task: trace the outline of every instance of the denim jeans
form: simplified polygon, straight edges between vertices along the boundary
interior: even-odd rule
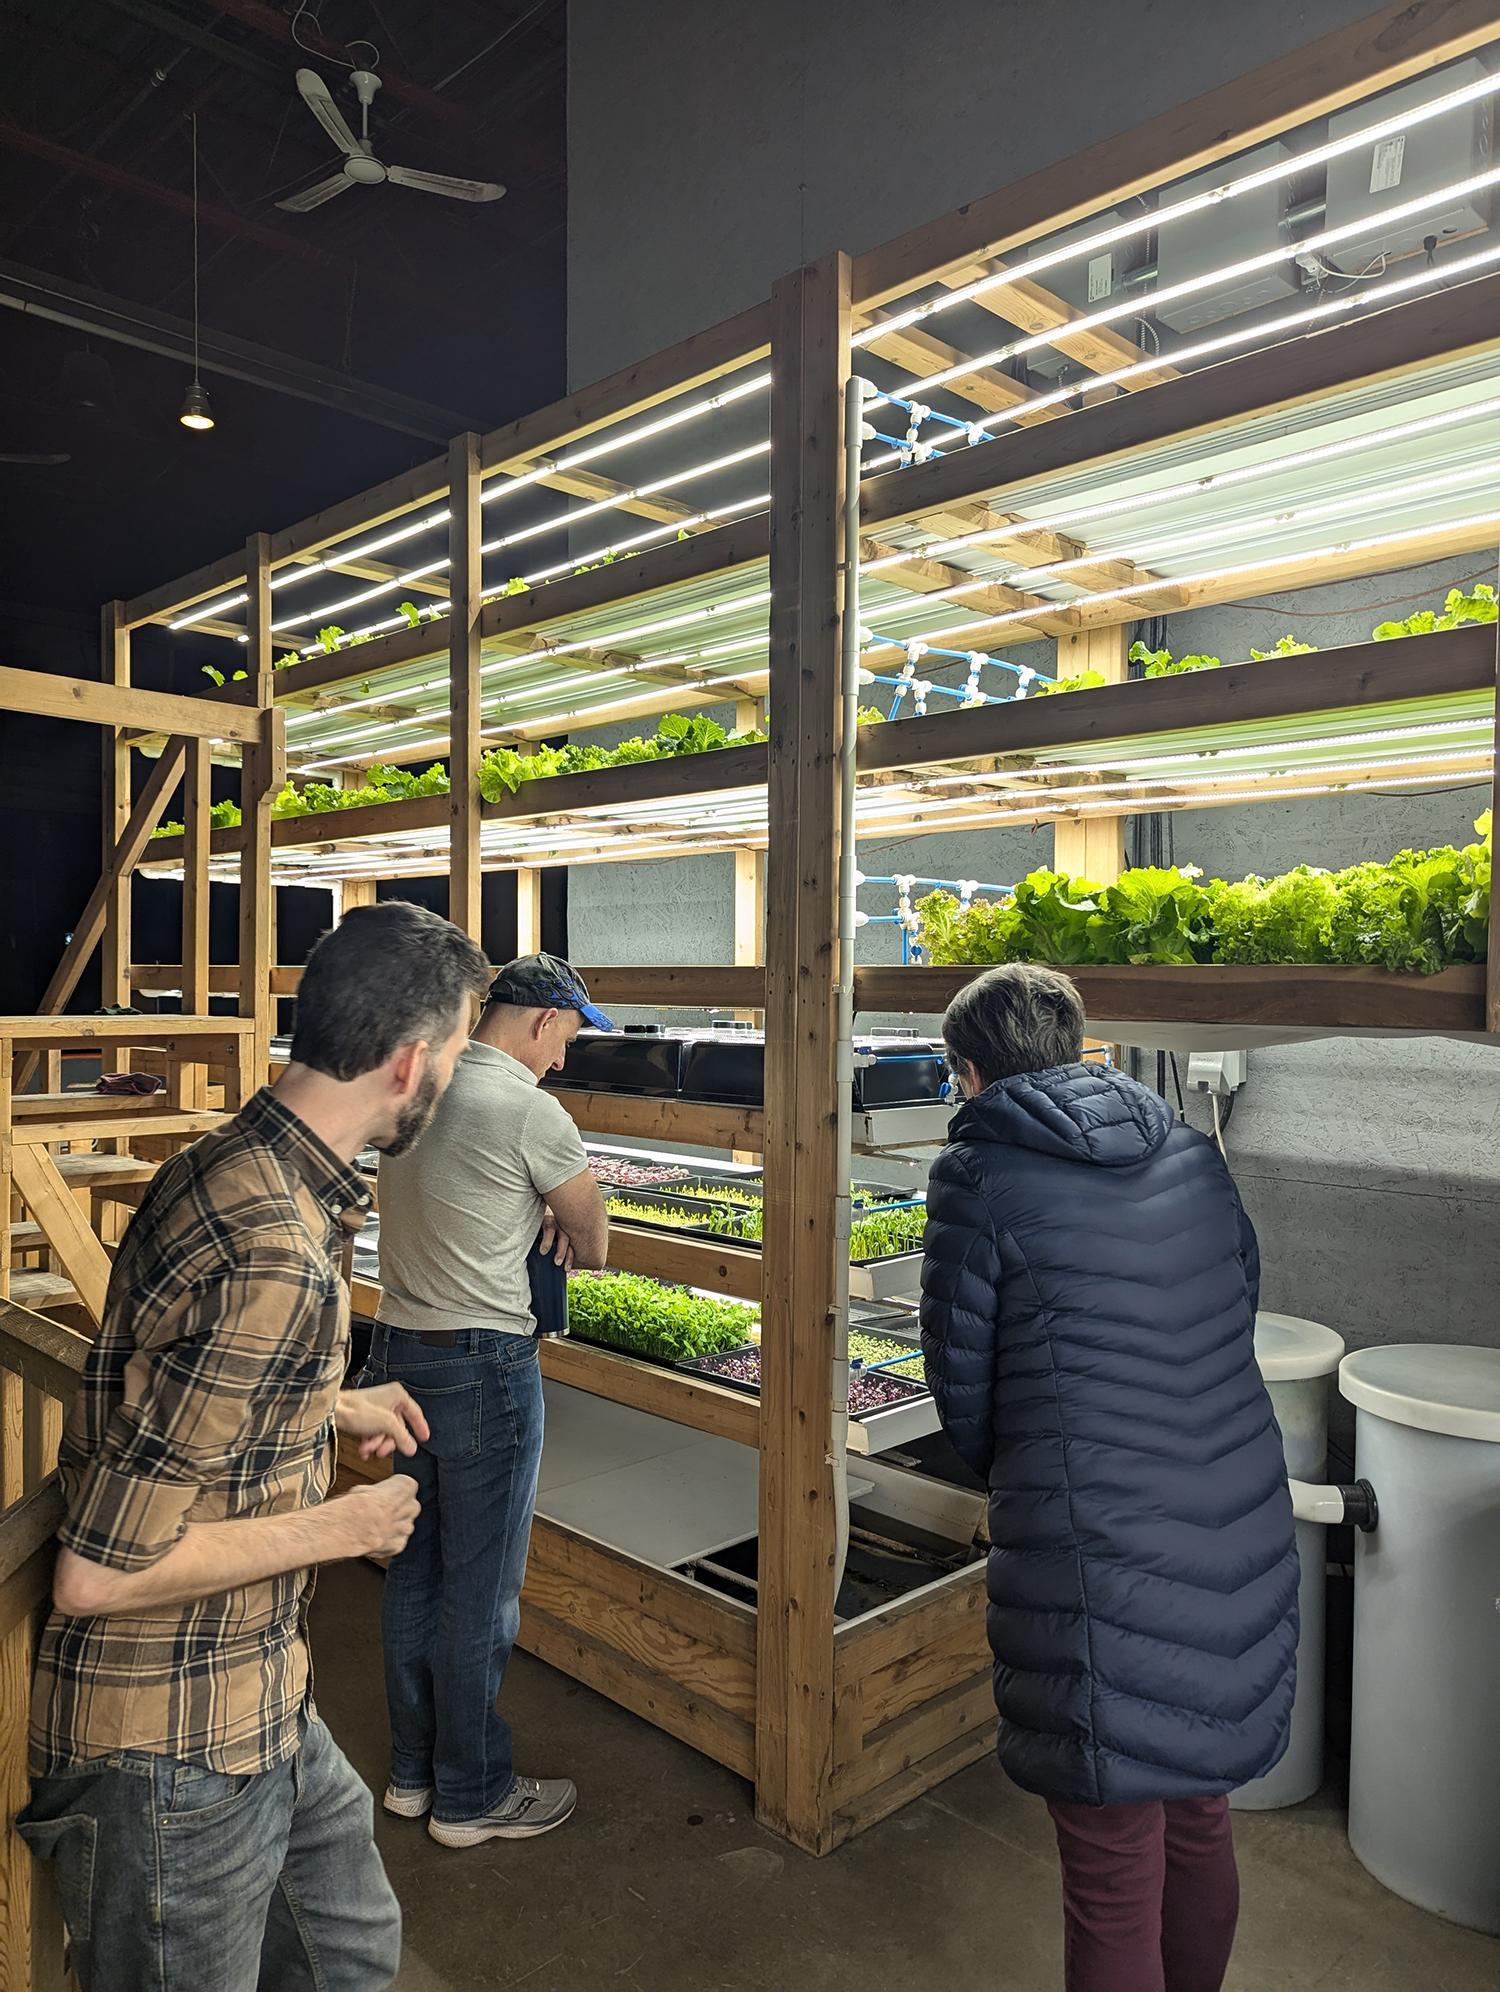
[[[511,1731],[495,1706],[517,1633],[543,1435],[543,1396],[536,1340],[497,1331],[464,1331],[454,1346],[438,1347],[421,1334],[376,1324],[363,1383],[402,1382],[426,1415],[432,1435],[411,1459],[397,1455],[393,1465],[416,1479],[422,1509],[413,1534],[387,1572],[381,1619],[392,1739],[392,1783],[402,1789],[435,1788],[434,1817],[447,1823],[475,1820],[503,1802],[514,1782]]]
[[[129,1749],[80,1763],[68,1772],[32,1781],[32,1801],[16,1824],[37,1857],[51,1859],[72,1944],[73,1968],[85,1992],[381,1992],[392,1983],[400,1962],[401,1914],[373,1841],[372,1798],[320,1721],[312,1719],[295,1756],[264,1774],[229,1776],[186,1762]]]

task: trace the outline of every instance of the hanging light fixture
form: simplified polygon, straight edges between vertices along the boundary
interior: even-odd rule
[[[193,378],[180,407],[178,419],[183,427],[196,431],[210,431],[216,424],[208,394],[201,384],[199,365],[199,208],[197,116],[194,112],[192,120],[193,299]]]

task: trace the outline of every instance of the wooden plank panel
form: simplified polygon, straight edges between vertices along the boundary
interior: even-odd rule
[[[703,1641],[640,1606],[588,1588],[576,1575],[557,1572],[539,1558],[528,1567],[522,1611],[537,1610],[571,1631],[578,1632],[682,1690],[686,1694],[738,1716],[748,1730],[754,1707],[754,1672],[752,1655],[732,1656],[721,1647]]]
[[[449,449],[449,557],[450,611],[447,619],[450,711],[450,789],[447,812],[450,842],[449,917],[477,942],[481,934],[480,802],[477,771],[481,753],[480,608],[482,592],[480,438],[472,432],[456,437]]]
[[[256,717],[246,704],[152,691],[12,667],[0,667],[0,710],[124,727],[147,733],[161,733],[242,742],[256,738]]]
[[[544,1377],[669,1420],[680,1425],[741,1444],[756,1446],[759,1433],[759,1403],[754,1397],[716,1385],[681,1371],[667,1369],[568,1338],[545,1338],[540,1345],[540,1361]]]
[[[835,254],[782,280],[772,293],[773,335],[769,815],[776,828],[767,867],[765,1217],[761,1427],[757,1817],[807,1850],[824,1851],[829,1843],[834,1710],[833,1673],[834,1492],[830,1460],[834,1315],[839,1244],[836,1233],[834,936],[838,861],[839,652],[843,391],[849,372],[849,263]]]
[[[1387,7],[1151,119],[880,245],[854,261],[854,299],[861,308],[877,305],[963,261],[994,255],[1220,160],[1500,38],[1500,24],[1488,0],[1417,0]]]
[[[29,1013],[0,1015],[0,1036],[20,1046],[44,1045],[57,1050],[92,1049],[101,1044],[132,1045],[175,1051],[178,1043],[203,1038],[218,1038],[228,1047],[250,1028],[244,1020],[232,1017],[191,1017],[176,1014],[153,1017],[148,1015],[105,1016]]]
[[[994,1751],[993,1737],[982,1725],[959,1734],[860,1797],[840,1799],[833,1812],[832,1841],[835,1846],[885,1819],[971,1764],[989,1756]]]
[[[1205,433],[1259,412],[1285,408],[1364,379],[1385,378],[1494,341],[1500,318],[1499,273],[1401,303],[1316,339],[1293,339],[1180,377],[1137,395],[1125,395],[1081,410],[1063,422],[1017,431],[911,468],[885,473],[863,485],[862,518],[867,526],[919,517],[955,503],[993,495],[1019,482],[1081,464],[1117,460],[1165,439]]]
[[[832,1800],[841,1807],[921,1763],[923,1759],[967,1736],[982,1736],[992,1748],[997,1721],[990,1670],[987,1660],[984,1671],[960,1682],[911,1711],[879,1727],[867,1730],[859,1754],[834,1766]]]
[[[1367,707],[1429,700],[1492,687],[1496,672],[1496,627],[1475,626],[1388,642],[1369,642],[1316,653],[1227,666],[1219,671],[1106,686],[1045,699],[1019,701],[904,720],[894,725],[862,728],[858,745],[861,773],[1027,753],[1068,745],[1105,745],[1148,735],[1326,713],[1331,717]]]
[[[728,1714],[708,1699],[677,1686],[668,1676],[637,1664],[575,1628],[562,1623],[540,1609],[526,1607],[525,1594],[518,1644],[536,1657],[590,1687],[747,1778],[754,1776],[755,1738],[751,1724]]]
[[[588,1092],[559,1086],[551,1090],[582,1130],[599,1135],[613,1134],[648,1141],[666,1141],[728,1149],[740,1148],[760,1152],[763,1116],[760,1110],[702,1103]]]
[[[762,1008],[765,1000],[765,967],[755,964],[732,966],[712,965],[581,967],[579,972],[585,977],[592,999],[602,1006],[634,1004],[663,1007]]]
[[[545,1519],[531,1550],[531,1567],[542,1568],[681,1629],[712,1649],[722,1651],[743,1662],[753,1662],[755,1651],[755,1612],[750,1606],[707,1590],[688,1579],[649,1566],[562,1523]]]
[[[111,1267],[110,1258],[88,1223],[85,1213],[58,1171],[55,1161],[41,1146],[17,1144],[13,1158],[14,1184],[35,1220],[41,1225],[63,1273],[68,1277],[95,1323],[101,1322]]]
[[[222,1122],[224,1114],[207,1110],[148,1110],[135,1114],[126,1114],[111,1118],[96,1131],[96,1138],[157,1137],[171,1135],[199,1135],[210,1131]],[[57,1120],[41,1120],[19,1123],[16,1132],[16,1150],[18,1157],[23,1146],[33,1146],[65,1141],[76,1142],[88,1136],[77,1121],[65,1118]]]
[[[991,1660],[981,1613],[943,1638],[923,1645],[862,1678],[860,1685],[861,1706],[866,1730],[870,1732],[915,1710],[958,1685],[971,1682],[979,1671],[988,1678]]]
[[[642,1274],[753,1301],[758,1300],[761,1292],[761,1253],[730,1246],[717,1239],[698,1239],[639,1228],[616,1218],[612,1222],[608,1264],[612,1269]]]
[[[1310,1031],[1478,1032],[1485,1029],[1485,969],[1478,965],[1455,966],[1432,976],[1398,975],[1376,968],[1332,966],[1143,966],[1069,967],[1090,1017],[1105,1021],[1303,1027]],[[862,1011],[938,1014],[982,968],[896,968],[856,970],[856,1003]]]
[[[946,1640],[956,1632],[976,1627],[982,1639],[985,1607],[984,1566],[982,1562],[928,1590],[913,1595],[869,1617],[838,1629],[835,1640],[835,1681],[840,1687],[875,1673],[928,1644]]]
[[[768,776],[768,750],[764,744],[754,743],[661,761],[630,764],[621,767],[529,780],[516,792],[482,807],[485,820],[521,821],[539,817],[573,817],[598,810],[648,804],[654,801],[679,801],[685,796],[764,786]]]

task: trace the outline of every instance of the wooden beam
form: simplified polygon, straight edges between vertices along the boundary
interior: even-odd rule
[[[1063,469],[1118,461],[1164,440],[1202,435],[1262,412],[1278,412],[1360,382],[1388,379],[1493,342],[1500,315],[1499,273],[1393,306],[1317,339],[1291,339],[1167,382],[1148,395],[1124,396],[1082,410],[1065,424],[1018,432],[864,482],[861,515],[868,526],[915,518]]]
[[[1096,374],[1142,363],[1149,358],[1144,349],[1111,327],[1098,327],[1072,334],[1059,329],[1081,314],[1042,285],[1025,277],[1016,277],[978,293],[971,301],[1028,336],[1050,334],[1048,344]],[[950,273],[941,281],[954,290],[1004,273],[1004,264],[997,261],[983,261]],[[1178,369],[1163,363],[1137,375],[1127,385],[1131,392],[1178,377]]]
[[[128,967],[131,949],[132,868],[114,871],[105,909],[100,994],[101,1005],[129,1006]],[[102,831],[104,869],[109,872],[114,853],[126,831],[132,809],[131,751],[119,728],[112,728],[101,755],[104,785]],[[124,624],[119,600],[106,603],[101,612],[101,678],[110,685],[129,688],[131,675],[130,634]]]
[[[1101,812],[1053,819],[1053,868],[1070,876],[1090,879],[1101,885],[1116,882],[1125,866],[1125,815]],[[1128,676],[1128,628],[1121,626],[1091,630],[1058,640],[1055,672],[1060,679],[1086,671],[1098,672],[1109,685],[1124,685]]]
[[[448,616],[451,782],[448,804],[450,880],[448,917],[478,942],[482,923],[481,825],[478,768],[480,757],[480,607],[482,592],[480,438],[468,432],[455,439],[449,451],[449,573],[451,608]]]
[[[255,739],[256,719],[244,703],[176,695],[10,667],[0,667],[0,710],[162,733],[244,742]]]
[[[255,1085],[266,1083],[273,1010],[269,986],[269,968],[275,957],[275,903],[270,872],[271,806],[278,788],[278,741],[284,754],[285,716],[272,708],[273,657],[270,546],[268,535],[255,532],[247,540],[245,558],[248,591],[246,665],[260,738],[245,753],[242,761],[239,899],[239,1014],[254,1024],[249,1066]]]
[[[880,570],[877,579],[909,591],[957,601],[974,614],[1008,618],[1028,609],[1036,611],[1023,622],[1007,623],[1009,640],[1017,642],[1065,632],[1074,627],[1065,606],[997,582],[979,580],[972,574],[915,551]],[[861,561],[894,559],[898,551],[874,539],[861,539]]]
[[[615,1270],[642,1274],[751,1301],[762,1297],[761,1252],[732,1246],[720,1240],[654,1232],[631,1225],[628,1220],[617,1218],[611,1224],[609,1266]]]
[[[211,986],[209,967],[210,905],[209,877],[211,784],[212,767],[208,742],[199,740],[187,745],[184,784],[184,872],[182,906],[182,964],[181,999],[184,1012],[194,1015],[209,1015]]]
[[[835,1492],[831,1460],[835,1301],[840,1250],[836,1217],[836,1007],[834,989],[839,799],[839,654],[843,392],[849,374],[850,262],[836,253],[780,281],[773,290],[770,816],[778,832],[769,852],[767,882],[765,1214],[762,1362],[756,1801],[758,1818],[809,1851],[824,1851],[831,1837]]]
[[[650,1143],[668,1141],[731,1150],[739,1148],[759,1152],[762,1139],[762,1110],[669,1099],[610,1094],[558,1087],[554,1094],[581,1130],[598,1135],[617,1135]]]
[[[867,350],[905,369],[916,379],[966,364],[970,357],[919,326],[908,326],[886,332],[868,342]],[[962,374],[945,383],[943,391],[970,402],[990,413],[1004,412],[1035,397],[1035,390],[993,366],[972,365]],[[1060,406],[1034,410],[1015,418],[1023,426],[1056,418],[1065,412]]]
[[[118,918],[122,909],[119,881],[130,877],[179,782],[187,741],[176,737],[170,739],[154,766],[138,801],[127,809],[125,826],[107,854],[105,867],[74,927],[71,939],[41,998],[39,1013],[61,1012],[71,997],[96,946],[105,935],[112,906]],[[124,969],[123,998],[115,994],[114,964],[106,964],[105,1003],[130,1002],[128,957]],[[113,796],[105,818],[107,829],[114,814]],[[128,919],[122,945],[129,951]]]
[[[1472,1033],[1485,1029],[1485,968],[1479,964],[1453,967],[1428,976],[1392,973],[1376,968],[1313,965],[1197,966],[1070,966],[1066,972],[1077,985],[1091,1021],[1291,1028],[1309,1033],[1411,1031],[1419,1034]],[[856,971],[856,1003],[859,1011],[940,1015],[960,989],[984,970],[960,965],[952,968],[869,968]]]
[[[83,1210],[59,1172],[55,1161],[42,1146],[18,1142],[13,1153],[14,1186],[44,1232],[63,1273],[72,1283],[94,1323],[101,1323],[112,1262],[91,1227]]]
[[[516,870],[517,916],[517,931],[516,950],[517,958],[539,952],[541,948],[541,871],[535,867],[523,866]]]
[[[899,726],[861,728],[858,759],[862,772],[981,760],[992,755],[1033,754],[1055,747],[1100,745],[1152,735],[1227,727],[1235,723],[1327,713],[1331,715],[1489,689],[1495,678],[1495,626],[1475,626],[1388,642],[1367,642],[1308,655],[1273,658],[1183,677],[1143,681],[903,721]]]
[[[988,258],[1117,205],[1128,198],[1233,156],[1339,108],[1500,39],[1500,24],[1490,0],[1409,0],[1374,13],[1230,82],[876,247],[854,261],[854,300],[862,313],[967,262]]]

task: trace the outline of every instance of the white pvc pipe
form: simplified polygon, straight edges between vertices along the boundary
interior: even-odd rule
[[[838,952],[836,1066],[835,1288],[830,1453],[835,1505],[834,1595],[842,1583],[849,1547],[848,1454],[849,1308],[854,1050],[854,960],[857,925],[856,765],[860,685],[860,464],[863,436],[863,404],[869,385],[856,374],[845,386],[842,551],[844,590],[841,627],[840,869],[837,934]]]

